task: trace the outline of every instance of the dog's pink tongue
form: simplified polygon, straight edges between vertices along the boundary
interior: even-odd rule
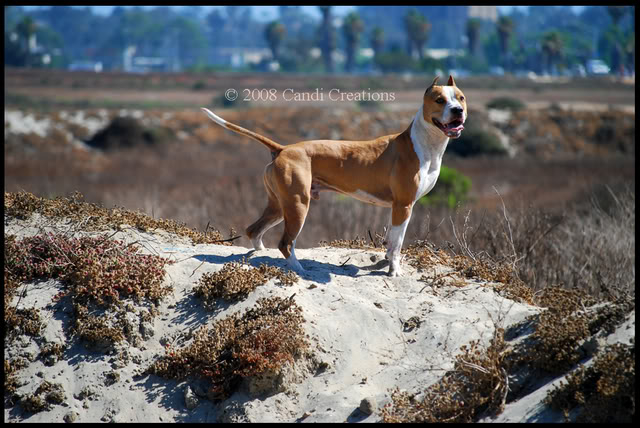
[[[462,125],[460,125],[456,127],[447,128],[447,132],[461,132],[464,128],[464,126]]]

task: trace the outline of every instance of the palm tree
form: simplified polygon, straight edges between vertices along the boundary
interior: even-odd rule
[[[619,22],[627,12],[627,6],[607,6],[607,10],[613,21],[613,33],[618,35],[617,36],[614,41],[611,59],[612,67],[613,71],[622,73],[623,68],[624,70],[624,64],[622,40],[622,36],[620,31],[618,31],[618,26]]]
[[[361,34],[364,28],[364,23],[356,12],[351,12],[345,16],[343,23],[343,32],[346,42],[346,51],[347,55],[346,68],[347,71],[353,71],[356,53]]]
[[[613,25],[617,26],[620,20],[627,12],[627,10],[628,6],[607,6],[607,10],[613,21]]]
[[[479,35],[482,24],[482,21],[478,18],[469,18],[466,27],[469,47],[469,51],[470,55],[476,55],[478,49]]]
[[[635,34],[631,33],[628,38],[625,44],[625,54],[628,67],[631,72],[635,70],[634,66],[635,62]]]
[[[542,38],[542,49],[545,56],[547,60],[547,69],[549,70],[553,68],[562,56],[564,51],[564,45],[561,37],[559,32],[553,30],[544,34]]]
[[[375,27],[372,31],[370,39],[372,48],[374,52],[374,56],[378,55],[381,51],[384,45],[384,30],[380,27]]]
[[[16,25],[16,31],[18,35],[20,46],[20,54],[25,66],[33,66],[34,58],[32,50],[32,39],[34,38],[37,27],[35,21],[30,16],[26,16]]]
[[[422,50],[424,45],[428,39],[429,32],[431,28],[431,25],[424,16],[415,9],[411,8],[405,16],[405,23],[409,44],[409,54],[412,55],[413,47],[417,48],[419,57],[421,60],[423,57],[423,52]]]
[[[332,53],[336,46],[336,39],[334,30],[331,21],[331,6],[318,6],[323,16],[321,30],[321,50],[325,65],[325,69],[327,73],[332,73],[334,69],[333,62]]]
[[[276,20],[271,22],[266,26],[265,31],[265,37],[268,44],[272,52],[273,59],[276,61],[279,61],[279,48],[286,33],[286,30],[283,24]]]
[[[514,29],[514,22],[510,17],[506,16],[501,16],[497,22],[497,28],[500,44],[501,58],[502,56],[503,66],[508,69],[509,68],[508,53],[508,44],[512,33]]]

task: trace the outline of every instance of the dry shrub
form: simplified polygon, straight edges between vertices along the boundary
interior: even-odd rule
[[[4,359],[4,387],[5,395],[9,395],[11,397],[16,390],[18,386],[17,380],[15,375],[17,371],[27,366],[27,364],[25,360],[21,358],[17,358],[13,361]]]
[[[580,351],[578,344],[589,336],[588,320],[584,313],[575,312],[584,305],[581,298],[583,294],[575,290],[566,290],[555,287],[549,287],[543,291],[540,301],[542,307],[546,306],[547,310],[540,314],[531,338],[532,339],[531,348],[527,350],[523,357],[527,362],[535,367],[551,373],[562,373],[568,370],[580,361],[584,356]]]
[[[502,215],[485,216],[475,229],[468,245],[484,250],[494,259],[507,261],[514,264],[518,277],[534,290],[540,290],[552,284],[563,284],[567,289],[578,288],[596,297],[613,300],[635,293],[635,193],[632,186],[624,186],[614,191],[609,185],[593,188],[579,200],[573,208],[559,214],[529,207],[516,209],[508,214],[504,208]]]
[[[103,129],[98,132],[86,142],[89,146],[106,151],[111,150],[131,148],[137,145],[145,145],[154,146],[166,144],[176,138],[172,131],[168,128],[164,127],[148,127],[142,124],[139,120],[132,117],[116,117]]]
[[[74,303],[74,316],[75,318],[72,329],[73,333],[93,346],[100,349],[109,349],[113,345],[124,340],[126,325],[122,320],[114,326],[112,321],[106,317],[100,316],[90,315],[88,307],[82,304]]]
[[[45,233],[17,240],[13,235],[5,236],[5,277],[10,286],[5,288],[5,334],[10,331],[37,334],[41,328],[37,309],[17,309],[10,304],[18,284],[37,280],[56,279],[62,282],[64,289],[54,297],[54,301],[68,295],[74,307],[73,333],[93,344],[111,345],[131,336],[131,327],[126,321],[122,298],[131,298],[137,301],[150,301],[154,303],[172,291],[172,287],[163,285],[166,265],[173,262],[158,256],[138,254],[138,248],[107,237],[89,237],[71,238],[63,234]],[[105,315],[97,316],[90,313],[90,308],[115,309],[118,320],[114,323]]]
[[[629,344],[616,344],[608,346],[604,352],[595,357],[593,364],[588,367],[580,367],[568,376],[567,380],[548,393],[545,403],[554,409],[562,412],[569,422],[569,412],[580,407],[575,422],[605,423],[629,423],[635,420],[635,343]]]
[[[318,246],[327,246],[336,248],[357,249],[374,250],[383,251],[385,250],[383,242],[384,236],[378,233],[375,233],[375,239],[369,231],[370,240],[368,242],[365,238],[361,238],[357,236],[353,239],[341,239],[329,241],[320,241]]]
[[[39,279],[58,279],[70,287],[70,291],[76,299],[95,301],[99,305],[106,306],[118,302],[121,295],[133,297],[138,300],[143,298],[157,300],[170,292],[170,287],[162,285],[165,273],[164,268],[170,261],[159,256],[138,254],[138,247],[126,245],[122,242],[101,237],[92,237],[70,238],[60,234],[47,233],[24,238],[19,241],[9,237],[5,237],[5,269],[11,277],[23,282]]]
[[[119,229],[122,224],[127,224],[143,231],[159,229],[182,236],[190,238],[194,244],[205,243],[220,243],[226,245],[232,245],[224,240],[222,234],[213,228],[202,233],[173,220],[155,219],[145,214],[115,207],[111,209],[106,209],[97,205],[81,201],[84,197],[79,192],[75,192],[68,198],[56,198],[52,200],[38,197],[28,192],[5,193],[4,207],[5,207],[5,215],[18,218],[26,218],[35,212],[50,218],[68,219],[77,223],[82,222],[84,230],[105,230],[111,228]]]
[[[508,389],[507,376],[503,361],[506,354],[503,329],[496,329],[489,346],[483,350],[478,341],[472,341],[469,346],[463,345],[460,353],[455,358],[454,370],[448,372],[438,381],[427,389],[419,400],[414,395],[397,390],[392,393],[392,401],[381,410],[382,422],[388,423],[425,422],[433,423],[442,422],[455,422],[462,423],[475,422],[480,416],[497,415],[503,411]]]
[[[452,255],[442,249],[437,249],[427,241],[419,240],[403,251],[408,257],[408,263],[420,270],[427,270],[435,264],[441,264],[453,268],[460,278],[455,284],[465,286],[464,279],[475,278],[488,282],[484,285],[489,287],[508,298],[515,301],[533,304],[533,291],[518,276],[512,263],[501,261],[495,261],[485,253],[472,253],[469,248],[465,249],[466,254],[456,254]],[[422,277],[425,282],[430,280],[426,277]],[[448,272],[445,276],[451,276]]]
[[[36,336],[39,334],[43,324],[40,315],[40,310],[33,308],[22,308],[18,309],[14,306],[5,306],[5,312],[4,316],[5,326],[5,336],[10,332],[14,335],[25,334],[32,336]]]
[[[66,349],[66,345],[64,345],[57,343],[50,344],[46,344],[41,350],[39,354],[39,358],[43,359],[51,355],[55,356],[60,359],[64,350]]]
[[[20,398],[20,403],[23,408],[29,412],[36,413],[45,410],[50,410],[53,405],[59,405],[63,403],[66,398],[62,384],[57,383],[53,384],[45,380],[43,380],[34,393],[26,395]]]
[[[635,308],[635,302],[629,298],[598,303],[594,298],[583,292],[575,289],[569,290],[559,287],[547,287],[539,296],[539,305],[548,309],[536,316],[534,330],[530,337],[515,347],[513,355],[510,359],[510,364],[513,368],[525,366],[537,369],[550,374],[561,374],[571,369],[589,354],[584,345],[586,339],[599,332],[609,334],[624,321],[626,315]]]
[[[209,396],[221,400],[230,396],[244,378],[280,372],[285,364],[292,363],[309,346],[304,333],[302,310],[291,298],[285,299],[277,297],[259,299],[255,307],[247,310],[241,316],[237,313],[214,323],[210,328],[204,327],[194,332],[193,343],[177,351],[168,347],[165,354],[149,368],[148,372],[167,378],[183,379],[187,376],[195,376],[208,379],[212,385]]]
[[[416,400],[416,395],[396,390],[392,393],[392,402],[383,409],[381,414],[383,422],[473,422],[482,417],[499,415],[503,410],[506,402],[518,399],[522,389],[520,384],[510,387],[515,393],[508,397],[508,376],[516,374],[515,378],[533,379],[567,373],[594,351],[591,344],[585,344],[586,339],[597,334],[612,333],[635,307],[635,301],[628,299],[598,303],[591,297],[576,290],[567,290],[560,287],[550,287],[542,292],[537,302],[548,309],[531,319],[534,331],[523,341],[512,347],[505,343],[503,329],[497,328],[487,350],[480,349],[478,340],[461,347],[462,353],[456,356],[454,369],[426,390],[422,398]],[[550,394],[547,403],[567,414],[576,406],[584,405],[583,413],[577,417],[581,421],[622,421],[634,414],[635,396],[635,346],[615,345],[598,354],[593,365],[588,368],[580,367],[568,379],[568,383]],[[625,406],[625,411],[619,412],[620,406]],[[608,417],[617,413],[617,418]]]
[[[242,262],[230,262],[223,265],[222,269],[214,273],[206,273],[202,275],[194,289],[195,295],[203,299],[206,307],[215,307],[216,299],[221,298],[228,302],[234,302],[244,299],[251,292],[259,286],[264,284],[272,278],[276,278],[284,285],[292,285],[298,281],[298,277],[294,272],[290,271],[286,273],[279,268],[262,264],[256,268],[251,266],[243,260]]]

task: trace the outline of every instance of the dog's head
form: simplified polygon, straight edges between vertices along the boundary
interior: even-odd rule
[[[439,77],[438,75],[425,92],[423,99],[423,116],[425,121],[439,129],[449,138],[459,138],[464,127],[464,123],[467,117],[467,108],[466,99],[463,93],[456,85],[453,76],[449,76],[448,85],[435,85]]]

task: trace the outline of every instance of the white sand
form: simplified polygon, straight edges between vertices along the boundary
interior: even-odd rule
[[[35,414],[27,413],[18,405],[5,410],[5,421],[60,422],[73,411],[77,422],[115,421],[120,422],[213,422],[217,421],[292,422],[302,419],[306,422],[380,421],[380,408],[390,401],[390,390],[398,388],[413,392],[424,390],[453,366],[453,358],[461,346],[480,337],[487,344],[496,326],[505,328],[541,310],[505,299],[480,282],[469,280],[464,287],[427,285],[420,277],[433,272],[418,272],[404,262],[405,277],[388,278],[385,270],[367,270],[384,256],[383,252],[330,248],[300,249],[295,252],[308,275],[292,286],[277,285],[275,279],[257,288],[246,300],[236,304],[226,305],[218,312],[207,312],[191,292],[202,273],[218,271],[227,262],[247,257],[253,266],[265,263],[283,268],[287,265],[277,249],[269,249],[254,253],[243,247],[214,245],[191,245],[187,240],[164,233],[142,233],[128,229],[114,237],[138,242],[146,252],[160,254],[178,261],[167,268],[167,280],[174,288],[173,294],[164,299],[147,335],[137,347],[126,344],[117,350],[129,356],[127,363],[119,363],[115,356],[87,350],[85,346],[66,337],[63,328],[69,321],[69,313],[52,307],[51,298],[62,286],[56,281],[28,285],[27,294],[20,302],[20,307],[39,307],[46,324],[44,335],[47,341],[72,344],[61,360],[50,366],[35,358],[42,343],[24,335],[5,350],[5,357],[21,355],[35,360],[18,373],[19,393],[32,393],[42,380],[62,384],[66,395],[65,403]],[[250,397],[248,390],[238,392],[225,402],[215,404],[203,397],[200,382],[166,380],[153,375],[135,376],[165,351],[163,344],[173,341],[175,347],[183,346],[186,332],[251,306],[262,296],[293,296],[297,304],[303,308],[306,332],[316,359],[328,364],[328,369],[318,374],[308,372],[305,363],[299,362],[297,383],[288,383],[286,391],[269,396]],[[540,406],[547,390],[545,386],[518,401],[508,404],[499,421],[563,420]],[[22,236],[35,233],[34,222],[5,221],[6,232]],[[365,397],[377,403],[377,410],[370,416],[356,410]],[[406,332],[402,322],[417,316],[421,322],[419,327]],[[105,374],[116,369],[120,379],[109,386]],[[188,386],[190,404],[197,405],[191,411],[185,403],[185,390]],[[440,271],[447,271],[447,266],[433,266]]]

